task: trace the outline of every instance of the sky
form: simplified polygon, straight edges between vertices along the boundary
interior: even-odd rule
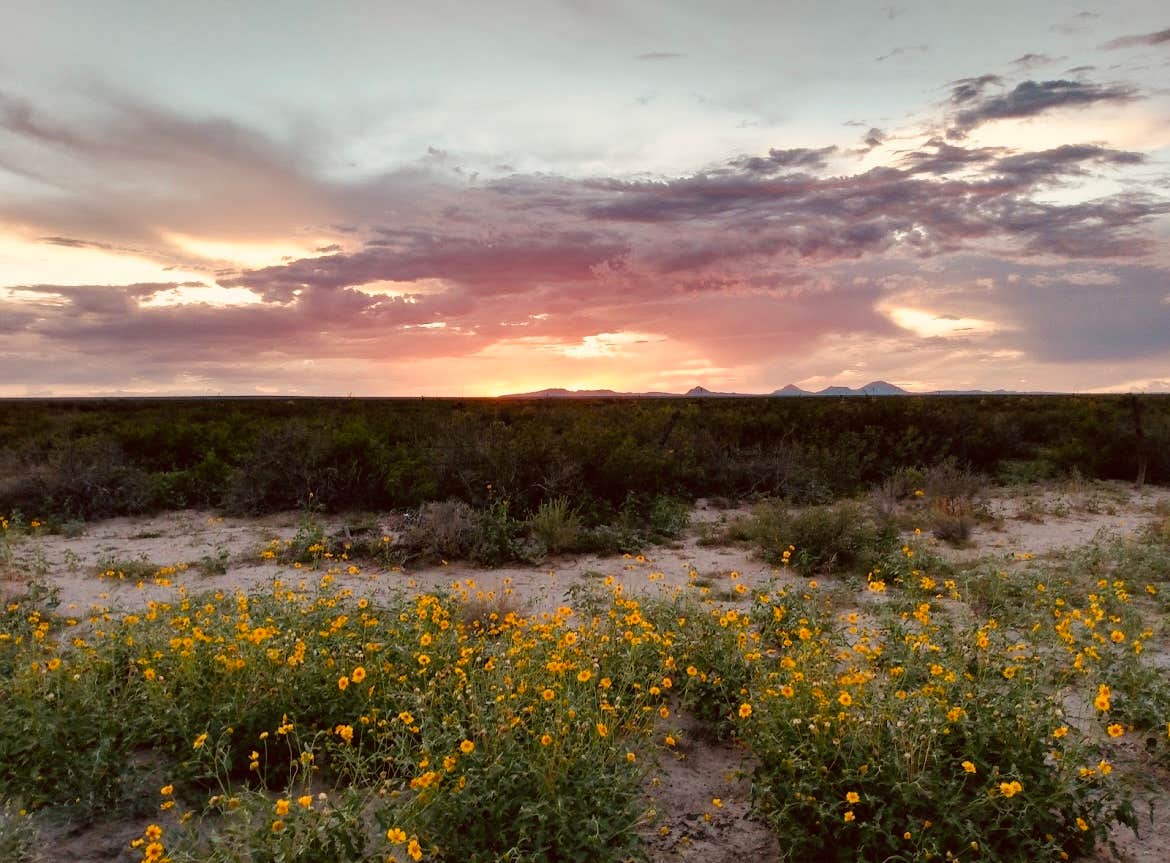
[[[683,392],[693,387],[748,393],[889,381],[910,390],[987,389],[1066,391],[1170,391],[1170,16],[1163,0],[1001,2],[586,0],[467,2],[172,2],[0,0],[0,397],[253,394],[486,396],[553,388]]]

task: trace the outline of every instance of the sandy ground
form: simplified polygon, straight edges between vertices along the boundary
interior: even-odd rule
[[[181,511],[148,518],[115,519],[87,526],[79,537],[45,536],[25,539],[12,550],[16,567],[0,570],[0,595],[17,591],[16,570],[38,569],[60,592],[60,612],[82,614],[95,607],[133,609],[153,598],[166,598],[178,584],[194,592],[268,589],[278,578],[289,585],[318,578],[323,572],[266,563],[259,555],[270,540],[293,538],[302,517],[295,513],[258,518],[232,518],[199,511]],[[747,511],[718,509],[700,500],[692,514],[692,530],[674,546],[656,548],[639,557],[562,557],[537,566],[515,566],[486,570],[461,564],[401,570],[363,566],[354,574],[343,569],[337,580],[365,595],[443,590],[455,581],[473,581],[481,591],[511,592],[519,606],[536,613],[571,601],[574,585],[591,584],[609,575],[636,593],[671,591],[699,578],[730,600],[735,584],[759,585],[774,579],[795,580],[793,574],[762,562],[742,547],[702,545],[699,538],[720,522],[744,515]],[[677,751],[660,759],[657,781],[647,786],[647,796],[660,815],[656,825],[668,827],[667,834],[647,833],[652,861],[734,861],[747,855],[762,861],[776,859],[776,839],[750,819],[750,765],[737,747],[709,742],[685,729]],[[1039,557],[1081,547],[1106,534],[1126,535],[1170,511],[1170,489],[1095,483],[1081,487],[1031,488],[989,498],[985,504],[987,514],[964,549],[937,548],[958,564],[992,561],[1006,570],[1024,564],[1030,556]],[[1138,837],[1125,828],[1115,831],[1121,857],[1099,857],[1124,863],[1164,863],[1170,859],[1170,812],[1160,794],[1150,800],[1155,816]],[[104,825],[79,836],[61,835],[54,843],[55,860],[88,861],[127,859],[119,843],[142,825],[121,832],[116,825]],[[156,584],[152,578],[106,578],[96,574],[102,567],[131,563],[144,570],[176,566],[169,585]],[[226,573],[207,575],[199,566],[204,559],[226,560]]]
[[[192,590],[255,590],[270,586],[276,578],[291,583],[316,577],[317,573],[264,562],[259,555],[270,540],[293,538],[302,518],[297,512],[257,518],[222,517],[203,511],[178,511],[147,518],[118,518],[90,525],[77,537],[49,535],[23,540],[14,550],[21,569],[39,568],[60,591],[62,609],[84,612],[94,606],[130,608],[169,594],[171,588],[132,578],[105,578],[95,575],[103,566],[134,564],[145,569],[187,566],[169,579]],[[570,587],[599,575],[612,575],[634,591],[666,591],[686,585],[692,574],[725,589],[733,585],[732,572],[748,587],[787,575],[740,547],[701,545],[699,528],[746,515],[747,509],[717,509],[700,500],[692,514],[692,531],[674,546],[649,549],[644,557],[575,556],[551,559],[538,566],[510,566],[487,570],[463,564],[394,570],[363,565],[355,576],[343,572],[338,578],[349,587],[374,595],[397,590],[442,590],[457,580],[471,579],[485,591],[500,592],[510,587],[519,601],[532,611],[550,610],[566,601]],[[997,559],[1010,566],[1028,555],[1039,556],[1085,545],[1102,533],[1130,534],[1170,506],[1170,489],[1149,487],[1137,492],[1122,484],[1094,484],[1086,490],[1034,489],[987,499],[986,508],[993,520],[978,524],[968,545],[958,550],[939,544],[938,551],[958,563]],[[226,555],[227,573],[204,576],[199,562]],[[0,591],[17,589],[12,577],[0,575]],[[326,526],[337,529],[343,521],[325,518]]]

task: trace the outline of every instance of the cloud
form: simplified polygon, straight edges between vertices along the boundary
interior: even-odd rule
[[[440,237],[426,231],[383,229],[360,251],[307,259],[253,271],[220,282],[226,286],[256,288],[267,298],[286,302],[299,290],[315,288],[327,290],[358,286],[378,281],[448,280],[472,287],[482,293],[517,293],[532,284],[559,284],[591,280],[595,267],[621,268],[628,248],[614,236],[582,230],[553,231],[536,229],[521,235],[504,234],[487,239],[450,233]]]
[[[1135,87],[1124,84],[1103,85],[1070,80],[1023,81],[1005,94],[985,95],[988,86],[1002,84],[1002,79],[991,74],[976,78],[962,79],[952,86],[951,104],[958,109],[947,133],[948,138],[961,139],[978,126],[994,120],[1036,117],[1050,110],[1071,107],[1084,107],[1104,103],[1120,104],[1135,100],[1140,95]]]
[[[1060,23],[1054,24],[1049,28],[1053,31],[1067,35],[1079,34],[1086,31],[1092,23],[1101,17],[1100,13],[1089,11],[1081,11],[1070,16]]]
[[[61,239],[99,236],[104,244],[160,247],[159,228],[194,236],[253,236],[259,223],[273,233],[287,237],[309,223],[331,221],[333,190],[314,176],[314,140],[307,134],[296,144],[283,142],[236,121],[214,116],[190,117],[168,108],[100,90],[91,99],[97,110],[93,117],[59,116],[26,99],[0,92],[0,132],[0,161],[20,174],[37,177],[52,193],[0,199],[0,222],[44,226],[46,234]]]
[[[1112,50],[1131,47],[1148,46],[1155,46],[1170,43],[1170,27],[1163,30],[1145,34],[1124,36],[1103,43],[1100,47],[1107,50]]]
[[[991,85],[998,85],[1003,83],[1003,79],[993,73],[980,76],[959,79],[951,84],[951,102],[957,106],[974,100],[980,97],[986,88]]]
[[[1012,65],[1021,67],[1023,69],[1028,69],[1056,62],[1060,59],[1047,54],[1035,53],[1027,53],[1012,61]]]
[[[886,134],[882,129],[875,127],[871,127],[864,137],[863,142],[867,150],[876,148],[882,144],[886,139]]]
[[[370,176],[340,180],[320,168],[310,134],[305,148],[216,117],[190,118],[165,109],[115,100],[109,117],[94,123],[56,119],[24,103],[1,107],[0,155],[57,178],[54,196],[0,199],[0,223],[18,224],[50,252],[81,255],[68,249],[133,250],[175,267],[195,260],[170,237],[187,236],[240,244],[298,236],[305,254],[268,266],[230,270],[201,258],[200,281],[15,286],[0,292],[0,361],[37,381],[59,366],[59,379],[133,381],[137,387],[177,387],[188,373],[198,382],[383,391],[428,369],[434,380],[535,351],[543,358],[532,374],[563,375],[627,356],[649,368],[673,353],[700,368],[761,370],[831,358],[842,343],[864,360],[866,340],[904,351],[927,347],[877,309],[896,291],[902,306],[928,316],[931,350],[960,335],[966,348],[1055,358],[1149,356],[1163,347],[1165,274],[1151,264],[1156,220],[1170,213],[1170,202],[1150,188],[1077,199],[1050,190],[1088,177],[1121,175],[1145,162],[1143,154],[1086,142],[1039,150],[965,146],[961,140],[896,133],[908,148],[895,154],[883,129],[869,128],[863,145],[893,162],[827,176],[858,149],[775,146],[762,155],[734,155],[687,174],[565,176],[507,169],[472,180],[458,169],[458,146]],[[998,117],[1035,116],[1059,107],[1136,99],[1131,87],[1070,82],[1026,82],[1008,90],[1002,78],[988,74],[953,82],[947,106],[965,132]],[[217,306],[199,299],[230,288],[254,303]],[[1070,304],[1052,321],[1044,319],[1044,302]],[[996,322],[978,331],[947,325],[954,321]],[[1099,321],[1098,334],[1071,319],[1078,313]],[[46,357],[37,373],[21,357]],[[900,289],[894,277],[923,279]]]
[[[636,60],[654,62],[681,59],[687,56],[683,53],[660,51],[643,53],[636,56]]]
[[[1135,152],[1114,150],[1096,145],[1065,145],[1060,147],[1036,152],[1021,153],[997,159],[991,166],[991,171],[1017,177],[1026,177],[1033,182],[1040,182],[1046,179],[1083,175],[1087,173],[1086,163],[1101,166],[1131,166],[1146,163],[1145,155]]]
[[[64,237],[49,236],[38,238],[38,242],[53,245],[72,248],[92,248],[109,250],[115,248],[107,243]]]
[[[801,169],[820,170],[827,166],[827,158],[837,151],[837,146],[829,146],[818,149],[802,148],[783,149],[770,149],[767,157],[743,157],[732,161],[732,165],[749,174],[767,175],[786,170],[797,170]],[[871,130],[871,134],[876,131],[880,134],[880,130]]]
[[[912,54],[923,53],[929,51],[929,46],[925,44],[915,44],[911,45],[899,46],[873,59],[877,62],[882,62],[897,57]]]

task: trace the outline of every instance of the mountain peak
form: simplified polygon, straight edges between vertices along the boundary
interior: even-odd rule
[[[771,395],[776,396],[802,396],[810,394],[807,391],[791,383],[782,388],[772,392]]]
[[[876,380],[867,384],[860,388],[863,393],[869,395],[907,395],[907,391],[884,380]]]

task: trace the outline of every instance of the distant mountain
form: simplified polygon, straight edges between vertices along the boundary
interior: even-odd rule
[[[701,397],[734,398],[757,397],[757,394],[748,394],[711,391],[701,386],[695,386],[685,394],[685,397]]]
[[[926,393],[912,393],[898,386],[882,380],[876,380],[857,388],[842,386],[830,386],[814,392],[805,390],[793,384],[789,384],[770,393],[762,394],[711,391],[702,386],[694,386],[684,394],[657,392],[634,393],[613,391],[608,389],[592,390],[570,390],[562,388],[551,388],[534,392],[504,395],[500,399],[604,399],[627,398],[739,398],[800,397],[850,397],[867,396],[874,397],[924,395],[1020,395],[1037,393],[1020,393],[1004,390],[987,391],[979,390],[943,390]]]
[[[609,389],[589,390],[570,390],[563,388],[550,388],[533,392],[502,395],[497,398],[504,399],[595,399],[618,398],[679,398],[678,394],[672,393],[657,392],[635,393],[614,391]]]
[[[965,396],[996,395],[1029,395],[1052,394],[1050,393],[1012,391],[1001,389],[991,391],[981,390],[939,390],[923,394],[932,395]]]
[[[907,391],[897,386],[881,380],[877,380],[869,383],[860,388],[860,392],[866,395],[910,395]]]
[[[789,384],[781,389],[773,391],[770,395],[777,397],[794,397],[811,395],[811,393],[793,384]]]

